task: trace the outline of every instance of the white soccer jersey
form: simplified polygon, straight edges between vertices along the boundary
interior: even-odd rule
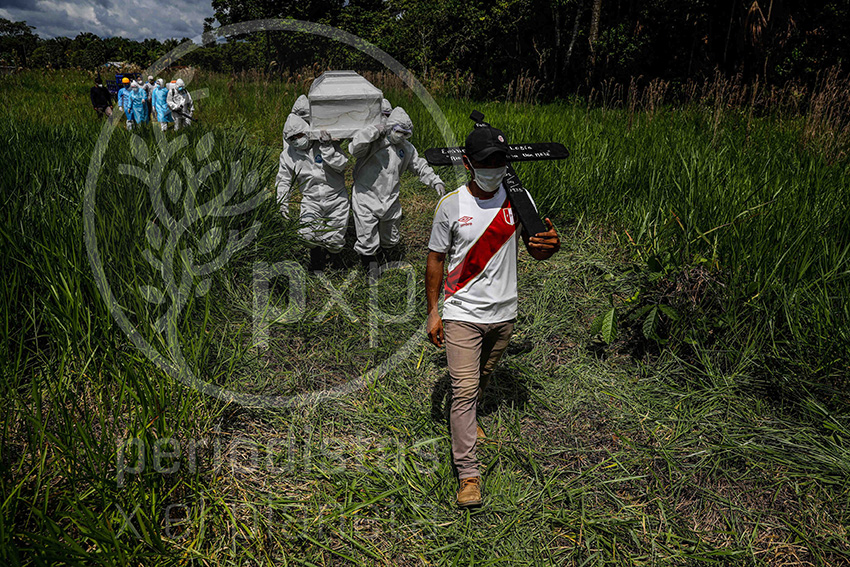
[[[518,239],[522,228],[517,224],[503,185],[490,199],[479,199],[473,196],[465,185],[443,197],[437,206],[429,243],[429,250],[447,254],[447,275],[444,286],[445,300],[442,319],[480,323],[495,323],[515,319],[517,314],[517,259]]]

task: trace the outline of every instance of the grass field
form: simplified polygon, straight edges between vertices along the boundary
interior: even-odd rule
[[[424,313],[424,261],[435,195],[410,177],[403,184],[405,268],[385,273],[374,290],[363,274],[345,271],[306,280],[304,315],[269,329],[266,349],[253,348],[252,306],[257,262],[307,264],[295,222],[284,220],[267,194],[275,175],[284,115],[303,85],[199,74],[190,87],[210,89],[183,146],[167,149],[153,130],[112,132],[93,200],[86,202],[86,175],[102,126],[89,107],[85,74],[18,74],[0,79],[3,266],[0,545],[1,564],[134,565],[705,565],[840,565],[850,563],[848,363],[848,160],[835,130],[812,128],[812,116],[761,116],[723,107],[613,109],[571,104],[533,106],[438,99],[457,136],[466,134],[468,112],[477,107],[516,141],[557,139],[573,151],[566,163],[523,166],[520,172],[542,210],[550,212],[564,239],[562,252],[541,264],[520,253],[520,320],[482,411],[485,506],[476,511],[457,511],[445,414],[448,383],[444,354],[427,345],[419,329]],[[127,326],[159,353],[211,385],[269,400],[342,385],[402,350],[406,353],[390,371],[353,394],[315,405],[273,409],[240,406],[205,395],[163,371],[133,343],[106,304],[86,248],[87,229],[97,242],[103,273]],[[389,98],[412,113],[419,151],[441,141],[421,106],[406,93],[390,88]],[[223,192],[234,202],[258,202],[240,214],[192,217],[189,199],[221,211]],[[146,186],[166,150],[165,189],[154,202]],[[270,297],[283,305],[288,290],[282,278],[270,283]],[[610,326],[591,334],[593,321],[608,313]],[[414,280],[415,302],[408,307],[409,276]],[[339,291],[349,311],[331,302]],[[396,321],[376,314],[408,314]]]

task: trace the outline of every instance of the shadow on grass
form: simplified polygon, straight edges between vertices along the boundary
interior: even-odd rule
[[[478,417],[485,417],[495,412],[502,406],[508,407],[518,410],[523,410],[530,398],[529,385],[534,386],[523,377],[522,373],[515,369],[507,367],[501,362],[495,369],[485,390],[483,399],[478,408]],[[449,418],[452,398],[451,385],[451,377],[447,371],[435,384],[431,396],[431,416],[434,421],[449,423]],[[440,358],[445,361],[444,353]]]

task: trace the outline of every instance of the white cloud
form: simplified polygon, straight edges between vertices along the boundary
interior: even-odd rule
[[[35,5],[35,10],[40,12],[55,13],[64,12],[69,19],[76,20],[94,25],[99,25],[96,19],[93,6],[79,3],[67,2],[58,2],[51,0],[38,0]]]
[[[202,33],[204,18],[212,16],[213,12],[210,0],[183,0],[177,4],[163,0],[35,0],[0,0],[0,17],[17,21],[24,20],[36,29],[36,33],[46,38],[59,36],[74,37],[80,33],[91,32],[103,37],[121,36],[136,40],[154,37],[161,40],[196,36]]]

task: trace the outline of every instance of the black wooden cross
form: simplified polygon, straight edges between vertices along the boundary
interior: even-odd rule
[[[507,172],[503,181],[512,207],[530,236],[548,230],[532,203],[528,194],[510,162],[518,162],[566,159],[569,155],[568,151],[561,143],[545,142],[543,143],[509,144],[507,158]],[[459,147],[447,148],[432,148],[425,151],[425,156],[428,163],[433,166],[462,165],[463,148]],[[471,113],[470,118],[476,123],[475,127],[491,126],[484,121],[484,115],[476,110]]]

